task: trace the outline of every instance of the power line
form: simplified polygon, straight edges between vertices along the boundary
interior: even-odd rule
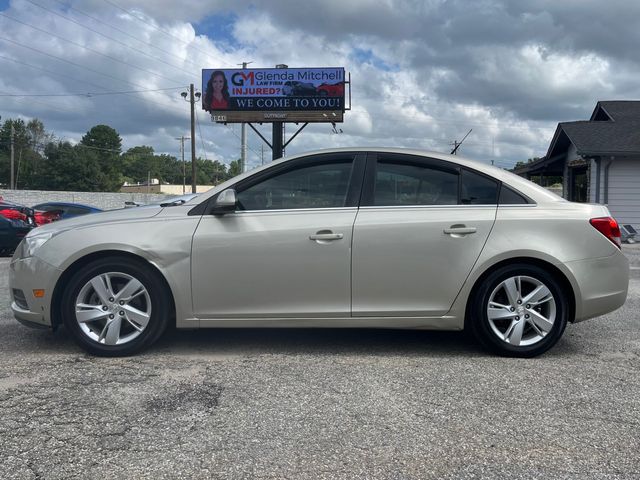
[[[447,119],[445,116],[444,119],[433,118],[433,123],[437,125],[441,124],[457,126],[464,126],[482,128],[489,128],[493,126],[485,123],[479,123],[463,121],[461,122],[454,119]],[[501,129],[505,128],[525,130],[527,131],[532,130],[552,130],[556,127],[519,126],[517,125],[505,125],[501,124],[499,125],[495,125],[496,128]],[[385,113],[383,118],[394,118],[407,120],[411,115],[409,114],[405,115],[389,114]],[[353,108],[352,111],[365,113],[370,116],[374,116],[369,111],[363,108]],[[503,122],[498,119],[493,119],[494,121]]]
[[[147,20],[136,15],[131,11],[124,8],[114,2],[110,0],[102,0],[111,5],[133,17],[144,23],[145,25],[149,26],[162,33],[169,36],[174,39],[186,45],[188,45],[193,49],[207,56],[228,66],[234,67],[234,65],[224,61],[211,56],[209,53],[196,47],[189,42],[182,39],[148,22]]]
[[[129,84],[137,87],[144,88],[144,86],[103,73],[57,56],[44,52],[43,51],[0,36],[0,40],[3,40],[24,48],[28,49],[63,62],[70,64],[79,68],[82,68],[97,74],[100,75],[115,79],[121,82]],[[170,105],[173,107],[175,105],[166,103],[162,104],[146,98],[143,99],[148,102],[155,103],[162,106]],[[105,87],[100,86],[98,87],[108,91],[109,89]]]
[[[48,53],[43,51],[20,43],[5,37],[0,36],[0,39],[13,44],[36,52],[41,54],[58,60],[80,68],[82,68],[97,74],[103,76],[114,79],[121,82],[133,84],[133,85],[144,88],[142,85],[135,84],[111,75],[93,69],[76,63],[71,61]]]
[[[232,133],[235,136],[239,139],[242,140],[240,136],[228,125],[225,125]],[[247,144],[247,148],[252,151],[257,155],[259,156],[262,155],[253,148]]]
[[[0,16],[21,24],[40,32],[69,43],[75,46],[86,50],[98,55],[147,73],[174,82],[179,83],[179,81],[170,78],[150,70],[138,66],[103,53],[53,33],[35,26],[9,16],[1,12],[0,11]]]
[[[0,55],[0,58],[6,60],[29,67],[35,69],[43,71],[51,75],[69,79],[80,83],[89,85],[106,90],[108,90],[108,88],[88,81],[83,79],[82,80],[75,77],[50,70],[44,68],[39,66],[34,65],[11,58]]]
[[[31,100],[30,103],[36,103],[47,107],[54,110],[58,111],[62,113],[70,113],[77,114],[77,111],[72,109],[60,106],[60,105],[44,102],[37,100]],[[25,99],[17,98],[9,98],[17,102],[23,102],[27,100]],[[1,97],[5,95],[0,95]]]
[[[32,0],[24,0],[48,12],[66,20],[110,40],[144,55],[179,70],[183,73],[188,73],[180,67],[172,64],[161,59],[157,57],[151,55],[141,50],[131,46],[114,38],[104,34],[73,19],[59,13],[54,10],[48,8],[38,4]]]
[[[205,160],[208,160],[207,155],[206,149],[203,137],[199,119],[198,113],[196,112],[195,118],[198,129],[201,142],[203,151],[204,152]]]
[[[161,48],[151,43],[145,41],[138,38],[126,31],[105,21],[95,17],[74,7],[67,5],[59,0],[55,0],[65,8],[75,11],[96,22],[102,24],[123,34],[135,40],[136,41],[148,46],[154,48],[167,55],[172,56],[182,61],[186,60],[194,65],[199,66],[190,60],[179,56]],[[145,25],[149,25],[146,22]],[[157,58],[156,56],[151,58]]]
[[[101,92],[72,93],[66,94],[6,94],[0,93],[0,97],[73,97],[77,96],[82,97],[89,97],[111,95],[131,94],[140,93],[164,91],[183,89],[185,87],[181,86],[182,87],[175,87],[156,89],[123,91]]]

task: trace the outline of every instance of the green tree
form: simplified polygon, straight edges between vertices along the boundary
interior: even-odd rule
[[[101,183],[104,191],[117,191],[122,185],[124,181],[124,177],[122,174],[122,164],[120,155],[122,142],[121,138],[116,130],[106,125],[98,125],[91,128],[83,137],[78,147],[86,150],[86,155],[97,159],[104,179]],[[94,152],[90,155],[89,156],[89,152]]]
[[[57,143],[49,143],[45,148],[44,152],[46,160],[42,162],[42,167],[34,176],[32,182],[32,188],[47,190],[101,191],[106,190],[108,185],[107,179],[101,170],[98,157],[95,153],[89,152],[84,148],[73,146],[68,142],[61,142]]]
[[[242,173],[241,170],[240,163],[240,159],[231,162],[229,166],[228,173],[228,178],[232,178]]]
[[[11,131],[13,126],[14,133],[13,137],[14,155],[14,175],[18,178],[23,159],[27,159],[32,157],[32,153],[27,125],[22,119],[8,119],[2,125],[0,129],[0,184],[8,186],[10,182],[11,172],[10,158],[11,144]]]

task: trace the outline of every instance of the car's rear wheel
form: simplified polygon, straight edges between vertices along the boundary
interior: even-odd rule
[[[477,290],[470,306],[470,326],[477,339],[486,347],[502,355],[518,357],[533,357],[541,354],[556,344],[562,335],[567,323],[569,311],[567,296],[556,278],[544,269],[534,265],[517,264],[504,266],[489,274]]]
[[[166,328],[171,310],[171,304],[166,287],[155,270],[142,261],[119,257],[110,257],[94,261],[73,275],[64,293],[62,306],[65,327],[69,330],[78,344],[92,354],[103,356],[123,356],[135,353],[149,346],[159,338]]]

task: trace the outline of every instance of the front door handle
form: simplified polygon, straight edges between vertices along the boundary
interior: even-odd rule
[[[476,227],[466,227],[466,225],[452,225],[452,226],[443,230],[445,234],[448,234],[453,236],[462,235],[466,235],[476,233],[477,231]]]
[[[315,241],[319,243],[324,243],[332,241],[339,240],[343,238],[343,234],[339,233],[334,233],[330,230],[321,230],[311,235],[310,234],[309,239]]]

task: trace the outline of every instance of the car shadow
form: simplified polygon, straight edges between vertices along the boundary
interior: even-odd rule
[[[227,328],[223,329],[183,330],[169,329],[159,341],[139,355],[155,357],[172,356],[219,360],[228,358],[267,355],[368,356],[391,356],[396,355],[430,357],[468,357],[479,358],[496,356],[481,347],[474,339],[464,332],[416,330],[370,329],[292,329]],[[17,324],[0,328],[2,354],[21,353],[24,358],[34,355],[83,355],[84,353],[62,326],[55,332],[44,330],[31,330]],[[580,355],[581,350],[568,339],[563,338],[544,357]]]
[[[212,355],[221,357],[271,354],[296,355],[300,354],[323,355],[372,355],[485,356],[485,352],[462,332],[449,332],[410,330],[376,329],[227,329],[173,330],[167,333],[150,351],[175,355]]]

